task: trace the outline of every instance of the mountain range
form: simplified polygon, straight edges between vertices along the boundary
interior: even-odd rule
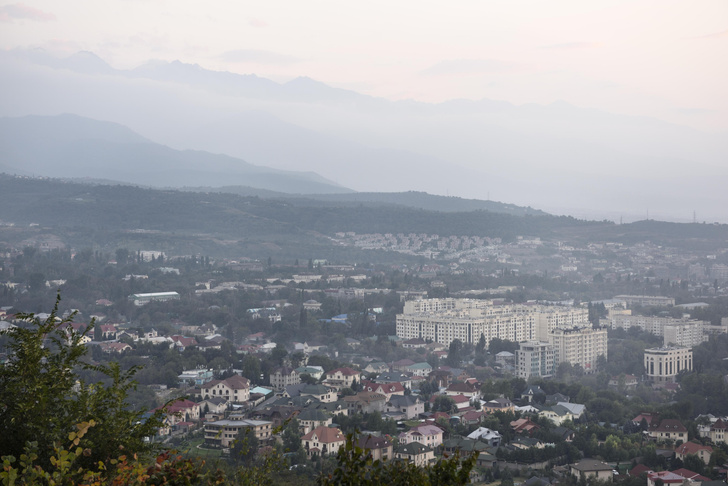
[[[230,156],[260,166],[294,172],[314,172],[321,177],[315,181],[360,192],[423,192],[484,200],[498,200],[580,217],[634,220],[646,217],[675,220],[726,220],[724,190],[728,177],[728,137],[721,133],[708,133],[648,118],[627,116],[572,106],[561,102],[548,105],[515,105],[497,100],[457,100],[436,104],[407,101],[394,102],[336,88],[304,77],[280,84],[258,76],[218,72],[179,62],[152,61],[132,70],[116,70],[92,53],[80,53],[61,60],[41,51],[7,51],[0,54],[0,86],[7,95],[0,103],[0,116],[73,114],[121,123],[142,136],[180,152],[194,150]]]

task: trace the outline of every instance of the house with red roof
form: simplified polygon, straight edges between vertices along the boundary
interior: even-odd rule
[[[666,440],[675,441],[679,440],[685,442],[688,440],[688,432],[686,427],[677,419],[665,419],[660,421],[659,425],[654,426],[654,421],[648,430],[650,438],[658,441],[662,441]]]
[[[241,403],[249,400],[250,392],[250,383],[248,379],[236,374],[224,380],[213,380],[201,386],[200,393],[203,399],[222,397],[232,403]]]
[[[654,424],[659,424],[659,419],[660,415],[659,412],[642,412],[636,417],[631,420],[636,425],[640,425],[643,419],[647,424],[648,428]]]
[[[652,469],[647,466],[643,464],[638,464],[628,472],[628,475],[634,477],[638,477],[642,475],[646,475],[645,476],[649,473],[653,472]]]
[[[302,446],[306,451],[308,457],[311,458],[319,455],[323,456],[330,455],[336,455],[338,451],[346,442],[346,437],[340,429],[333,427],[327,427],[321,426],[314,429],[301,437]]]
[[[540,429],[539,425],[538,425],[527,418],[522,418],[509,423],[513,431],[518,434],[524,434],[530,436],[532,436],[536,431]]]
[[[115,339],[118,331],[115,325],[111,324],[102,324],[98,325],[103,340],[108,340]]]
[[[379,393],[385,395],[388,401],[393,395],[405,395],[405,387],[401,383],[397,382],[383,384],[363,379],[361,383],[363,391]]]
[[[696,455],[707,465],[709,462],[713,451],[712,447],[693,442],[687,442],[678,446],[675,450],[676,457],[682,461],[689,455]]]
[[[692,484],[696,484],[698,485],[703,482],[711,481],[711,479],[689,470],[684,468],[673,470],[672,473],[679,475]]]
[[[174,343],[174,346],[181,352],[188,348],[197,346],[197,342],[196,338],[192,337],[188,337],[179,335],[174,335],[170,337]]]
[[[669,471],[661,471],[657,472],[647,472],[647,486],[656,486],[658,483],[658,480],[662,482],[658,484],[670,486],[681,486],[685,482],[685,478],[682,476]]]
[[[406,371],[407,367],[408,367],[417,363],[416,362],[410,359],[405,358],[394,362],[391,365],[392,372],[393,371],[398,371],[402,372]]]
[[[487,416],[487,413],[477,410],[471,410],[464,413],[461,417],[461,422],[465,425],[473,425],[481,423]]]
[[[199,421],[201,412],[200,404],[199,404],[186,399],[176,401],[166,407],[165,417],[163,420],[165,427],[159,430],[160,435],[165,435],[169,434],[171,428],[185,422]],[[165,407],[158,407],[153,410],[154,411],[162,410]]]

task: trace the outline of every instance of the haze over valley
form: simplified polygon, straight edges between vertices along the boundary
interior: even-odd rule
[[[461,100],[438,103],[387,100],[332,87],[305,77],[281,84],[258,76],[215,71],[185,63],[154,61],[129,70],[115,69],[93,53],[83,51],[61,59],[45,51],[17,49],[1,53],[3,99],[0,108],[4,125],[22,123],[16,116],[69,114],[120,124],[155,146],[159,175],[137,171],[136,163],[152,172],[148,154],[115,150],[87,133],[82,155],[73,151],[74,162],[54,159],[54,170],[36,169],[18,159],[2,163],[11,173],[79,177],[83,158],[96,160],[86,177],[169,187],[243,185],[290,193],[425,191],[432,194],[505,202],[583,218],[629,222],[646,218],[674,221],[727,221],[721,212],[728,172],[724,162],[728,153],[728,137],[651,118],[628,116],[556,102],[547,105]],[[5,139],[8,143],[30,142],[34,150],[59,155],[65,151],[46,144],[68,143],[60,134],[55,140]],[[288,182],[261,181],[262,172],[283,172],[309,179],[297,188]],[[233,175],[247,173],[247,182]],[[27,150],[5,145],[4,150]],[[251,163],[259,173],[251,177]],[[177,165],[171,171],[164,161]]]

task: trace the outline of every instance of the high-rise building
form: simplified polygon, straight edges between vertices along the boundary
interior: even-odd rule
[[[456,338],[464,343],[476,344],[483,335],[487,346],[495,338],[517,342],[540,342],[552,345],[555,358],[552,368],[563,362],[581,365],[587,373],[595,371],[598,355],[607,355],[607,330],[592,328],[588,320],[588,309],[551,305],[497,304],[489,300],[465,299],[448,299],[412,300],[405,303],[403,314],[397,315],[397,335],[404,339],[420,338],[448,345]]]
[[[516,352],[516,373],[519,378],[528,379],[532,377],[550,377],[555,373],[557,360],[555,348],[552,344],[546,342],[532,341],[519,342],[519,348]]]

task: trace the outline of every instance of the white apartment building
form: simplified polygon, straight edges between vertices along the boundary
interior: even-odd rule
[[[654,306],[674,306],[675,302],[674,298],[659,296],[631,295],[618,295],[613,298],[615,299],[624,301],[629,305]]]
[[[610,317],[601,321],[603,325],[608,325],[613,329],[621,328],[628,329],[632,327],[638,327],[644,331],[648,332],[657,336],[664,336],[666,326],[692,325],[698,327],[702,335],[703,328],[710,325],[710,322],[681,318],[665,317],[630,315],[611,315]]]
[[[681,324],[675,324],[665,325],[663,332],[663,344],[666,346],[672,345],[686,347],[690,348],[708,340],[709,336],[706,332],[702,321],[694,321]]]
[[[651,380],[659,383],[670,382],[674,382],[678,373],[682,371],[691,371],[693,368],[692,349],[685,347],[679,347],[673,346],[671,347],[651,348],[645,349],[644,360],[644,365],[647,377]]]
[[[549,341],[555,348],[558,363],[567,362],[573,365],[580,365],[586,373],[591,373],[597,371],[597,360],[600,355],[607,357],[607,352],[608,334],[606,329],[580,328],[575,328],[567,329],[557,328],[552,331],[549,336]]]
[[[538,368],[538,376],[550,376],[559,363],[564,362],[581,365],[587,373],[595,371],[598,355],[607,355],[607,330],[592,328],[588,320],[588,309],[560,306],[513,304],[507,305],[495,305],[491,300],[459,299],[448,298],[411,301],[405,303],[403,314],[397,315],[397,335],[404,339],[422,338],[448,346],[454,338],[466,343],[477,343],[482,335],[488,345],[493,338],[528,343],[521,354],[523,362],[516,360],[519,376],[532,376]],[[552,346],[551,351],[539,348],[538,354],[533,343],[542,343]]]
[[[532,340],[547,341],[550,332],[558,328],[589,327],[587,309],[555,306],[514,304],[506,305],[494,305],[491,300],[459,299],[447,299],[427,299],[405,302],[403,314],[398,314],[396,318],[397,334],[400,338],[407,339],[419,338],[426,339],[448,346],[452,340],[458,339],[465,343],[477,343],[483,334],[487,345],[494,338],[518,342]]]
[[[516,352],[516,373],[519,378],[528,379],[532,377],[550,377],[555,373],[557,360],[554,346],[548,342],[530,341],[526,341],[519,344],[519,348]]]

